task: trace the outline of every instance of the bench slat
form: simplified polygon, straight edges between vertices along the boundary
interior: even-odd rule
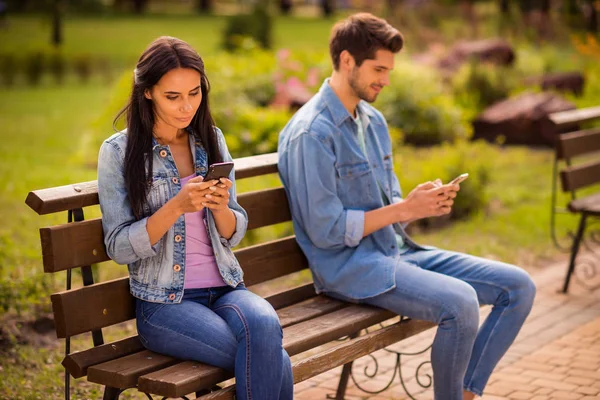
[[[97,181],[90,181],[75,184],[31,191],[26,198],[26,204],[32,209],[40,215],[49,214],[72,209],[81,208],[98,204]],[[257,156],[234,159],[236,179],[242,179],[277,172],[277,163],[278,157],[277,153],[271,153]]]
[[[249,216],[248,221],[248,230],[254,229],[283,222],[291,221],[291,216],[287,196],[283,187],[268,189],[240,194],[238,197],[238,202],[247,212]]]
[[[321,295],[319,295],[296,304],[277,310],[281,326],[284,328],[327,314],[340,310],[348,306],[350,304],[332,298]]]
[[[311,320],[284,330],[284,346],[290,356],[303,352],[304,345],[301,343],[302,331],[307,332],[304,340],[320,345],[343,336],[353,333],[389,318],[392,313],[386,311],[354,305],[350,305],[348,310],[344,310]],[[138,388],[143,391],[148,391],[162,396],[177,397],[205,388],[209,388],[223,380],[221,376],[214,376],[190,369],[190,366],[203,364],[188,361],[182,366],[175,366],[140,377]],[[398,334],[406,333],[412,335],[428,328],[434,324],[419,321],[412,325],[402,329]],[[360,347],[370,340],[366,339],[358,342],[354,338],[357,348],[353,353],[348,353],[349,361],[359,352]],[[350,317],[349,324],[357,324],[361,326],[357,331],[348,330],[349,326],[343,323],[343,319]],[[331,350],[327,350],[323,359],[316,358],[322,364],[327,361],[331,362],[330,357]],[[308,370],[309,366],[305,363],[302,368],[302,372],[305,376],[309,375]],[[327,338],[320,337],[319,332],[323,333]],[[379,314],[376,318],[372,311],[378,312]],[[377,321],[370,325],[367,320]],[[314,324],[318,325],[319,329],[312,328]],[[294,380],[296,381],[296,370],[294,370]],[[226,379],[234,376],[228,375]],[[177,374],[171,373],[177,370]],[[398,340],[404,338],[400,336]]]
[[[581,188],[600,182],[600,162],[597,161],[566,168],[560,172],[560,174],[563,191],[575,191]]]
[[[135,387],[137,383],[137,377],[169,366],[177,363],[177,359],[147,350],[143,351],[110,361],[88,368],[88,381],[102,384],[122,389]]]
[[[556,127],[562,127],[574,125],[578,123],[600,118],[600,106],[596,107],[592,107],[580,109],[571,110],[555,113],[550,114],[549,117],[550,121],[552,121]]]
[[[109,260],[103,241],[102,220],[99,218],[85,221],[53,226],[40,229],[40,235],[42,247],[42,253],[44,272],[51,273],[102,262]]]
[[[561,135],[559,138],[558,153],[559,159],[568,159],[585,154],[588,154],[593,152],[600,151],[600,128],[596,128],[592,129],[584,130]]]
[[[63,224],[40,229],[44,272],[56,272],[102,262],[109,260],[104,243],[101,217],[85,221]],[[291,218],[287,203],[284,188],[278,188],[244,194],[240,196],[240,202],[248,211],[251,229],[287,221]],[[293,251],[289,245],[286,249]],[[261,263],[266,261],[263,257]]]
[[[86,350],[69,354],[61,363],[73,378],[79,378],[87,375],[87,371],[88,367],[138,352],[145,349],[142,344],[137,335],[130,337],[96,347],[93,347]]]
[[[76,289],[55,293],[51,297],[56,328],[57,338],[64,338],[102,328],[135,318],[135,305],[134,300],[129,291],[129,278],[121,278]]]
[[[78,378],[87,375],[87,369],[91,366],[122,357],[145,349],[140,341],[138,335],[82,351],[72,353],[66,356],[62,364],[66,369],[74,378]],[[285,289],[277,293],[264,298],[276,309],[282,309],[296,303],[300,303],[316,296],[314,285],[310,283],[289,289]]]
[[[57,336],[63,338],[102,328],[132,319],[135,315],[133,298],[129,292],[129,278],[121,278],[114,280],[61,292],[56,293],[51,296],[56,326]],[[245,281],[248,286],[308,268],[305,259],[294,238],[290,237],[236,251],[236,255],[246,273]],[[311,291],[304,289],[304,294]]]
[[[585,212],[589,214],[596,215],[600,215],[600,193],[595,194],[591,195],[578,199],[574,200],[569,203],[568,207],[571,212]]]
[[[244,280],[247,286],[254,285],[263,282],[308,268],[308,263],[303,253],[297,243],[294,237],[289,237],[249,247],[235,251],[236,257],[240,263],[244,271]]]
[[[426,330],[434,326],[435,324],[423,321],[411,320],[392,325],[346,342],[327,350],[302,360],[296,361],[293,365],[294,383],[296,384],[336,367],[340,366]],[[180,397],[195,390],[191,390],[186,393],[183,391],[194,386],[182,384],[180,390],[175,380],[165,379],[162,383],[167,390],[155,393],[170,397]],[[199,397],[198,400],[233,400],[235,392],[235,384],[221,390]],[[140,380],[147,378],[143,376]]]

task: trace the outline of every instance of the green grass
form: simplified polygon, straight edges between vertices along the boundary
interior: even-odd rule
[[[175,36],[190,43],[202,55],[213,52],[219,48],[226,19],[221,16],[200,16],[196,15],[180,16],[165,15],[140,17],[128,16],[112,16],[91,18],[68,16],[65,20],[63,52],[68,55],[88,54],[105,57],[123,64],[130,64],[135,62],[143,50],[152,40],[162,35]],[[329,32],[333,21],[324,19],[313,19],[289,17],[276,17],[274,21],[273,34],[274,48],[286,47],[293,48],[327,49]],[[0,52],[13,52],[17,53],[44,50],[49,47],[50,25],[46,17],[34,16],[15,16],[8,19],[9,29],[0,30]]]

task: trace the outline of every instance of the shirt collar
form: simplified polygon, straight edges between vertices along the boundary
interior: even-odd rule
[[[330,78],[326,78],[323,83],[319,91],[319,92],[330,111],[334,122],[336,126],[340,126],[345,121],[349,118],[353,118],[330,85]],[[357,106],[359,110],[359,114],[363,120],[363,125],[367,126],[369,121],[367,118],[373,118],[375,115],[367,103],[361,100]]]

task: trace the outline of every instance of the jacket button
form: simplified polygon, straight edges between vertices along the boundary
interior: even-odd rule
[[[179,264],[175,264],[173,267],[173,269],[175,272],[179,272],[181,270],[181,266]]]
[[[182,237],[181,235],[180,235],[176,235],[174,238],[175,242],[179,243],[180,241],[181,243]]]
[[[161,150],[159,154],[160,154],[160,156],[164,158],[165,157],[167,156],[167,151],[165,150]]]
[[[176,296],[174,293],[171,293],[168,297],[168,299],[172,301],[175,300]]]
[[[179,183],[179,179],[176,177],[174,177],[173,176],[172,181],[174,184],[178,184]]]

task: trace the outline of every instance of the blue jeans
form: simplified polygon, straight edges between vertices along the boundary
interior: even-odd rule
[[[531,309],[536,291],[534,283],[525,271],[512,265],[459,253],[436,249],[430,250],[410,249],[399,257],[396,269],[396,287],[380,295],[362,300],[361,303],[377,306],[411,318],[438,323],[438,329],[433,343],[431,359],[434,376],[434,392],[436,400],[463,400],[463,389],[481,396],[492,371],[513,342]],[[479,304],[493,305],[492,311],[479,329]]]
[[[285,400],[293,398],[293,379],[291,363],[288,355],[282,346],[282,330],[277,314],[267,301],[249,291],[241,284],[235,289],[228,286],[203,289],[186,289],[181,304],[164,304],[147,302],[139,299],[136,302],[137,327],[140,338],[145,347],[155,352],[187,360],[193,360],[220,367],[235,373],[236,381],[236,395],[238,400]]]

